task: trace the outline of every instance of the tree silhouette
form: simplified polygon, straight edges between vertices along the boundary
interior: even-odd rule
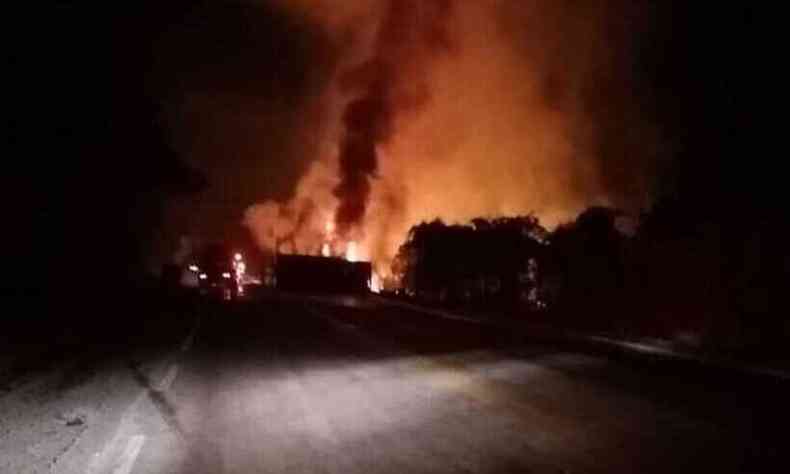
[[[535,265],[545,257],[547,232],[533,215],[489,220],[481,218],[473,220],[471,225],[447,225],[438,220],[417,225],[410,230],[407,240],[402,246],[393,263],[393,272],[411,293],[444,301],[486,301],[512,305],[532,293],[537,285]]]

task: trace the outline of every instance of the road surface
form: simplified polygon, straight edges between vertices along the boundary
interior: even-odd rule
[[[660,361],[636,360],[582,351],[571,345],[551,343],[465,321],[448,320],[371,300],[348,299],[324,300],[269,295],[245,302],[203,305],[168,345],[117,352],[62,388],[46,373],[0,395],[0,473],[47,472],[104,474],[381,473],[579,473],[788,472],[786,448],[787,388],[782,382],[720,373]]]

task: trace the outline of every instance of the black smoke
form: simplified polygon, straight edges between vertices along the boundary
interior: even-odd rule
[[[397,114],[418,110],[426,104],[429,98],[424,69],[433,56],[451,51],[452,47],[446,27],[454,5],[451,0],[409,1],[389,1],[375,40],[373,57],[341,75],[341,88],[353,96],[343,114],[344,135],[341,140],[339,157],[340,171],[340,182],[333,191],[340,203],[334,218],[342,236],[364,218],[371,191],[371,180],[375,178],[377,170],[377,148],[388,141],[394,133]]]

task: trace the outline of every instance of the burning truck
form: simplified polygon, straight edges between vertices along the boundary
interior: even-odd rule
[[[365,258],[367,254],[357,241],[349,238],[346,232],[338,232],[334,220],[329,218],[312,234],[313,240],[295,239],[295,231],[283,232],[283,236],[271,238],[272,259],[268,272],[270,276],[266,279],[267,284],[283,291],[296,292],[357,294],[371,292],[380,292],[382,288],[381,279],[374,270],[372,263]],[[279,215],[280,211],[275,209],[275,214]]]
[[[351,261],[337,257],[332,257],[292,254],[294,255],[278,255],[274,267],[277,288],[284,291],[322,293],[367,293],[371,288],[373,275],[371,263],[362,261]]]

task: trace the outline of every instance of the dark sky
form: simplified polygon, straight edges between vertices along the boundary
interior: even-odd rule
[[[183,1],[141,1],[119,7],[60,2],[25,19],[28,27],[13,58],[26,102],[11,125],[18,138],[23,177],[5,191],[23,202],[11,214],[23,231],[12,242],[23,256],[35,248],[72,266],[77,255],[90,249],[119,254],[131,262],[151,253],[152,235],[170,243],[185,231],[212,239],[245,233],[238,224],[247,205],[270,198],[287,198],[313,153],[321,115],[316,106],[345,46],[320,26],[281,7],[281,2]],[[761,81],[767,53],[758,38],[759,27],[752,8],[702,5],[686,1],[644,2],[647,25],[638,29],[628,57],[619,59],[628,81],[621,82],[639,97],[638,110],[660,127],[671,146],[655,175],[655,187],[662,193],[682,191],[707,205],[723,196],[753,197],[760,175],[750,172],[738,181],[731,178],[745,168],[753,171],[761,164],[733,165],[736,155],[754,151]],[[601,141],[602,155],[611,161],[611,178],[618,181],[617,171],[642,159],[622,151],[615,129]]]
[[[277,9],[245,4],[210,2],[187,11],[180,21],[157,38],[154,44],[154,67],[164,88],[162,94],[166,102],[165,121],[173,147],[189,163],[211,178],[212,185],[196,198],[197,207],[187,206],[181,211],[174,209],[173,216],[180,216],[190,230],[220,238],[228,230],[240,231],[241,210],[257,200],[286,197],[308,160],[311,150],[310,136],[305,111],[328,78],[334,58],[330,44],[320,31]]]
[[[83,2],[58,2],[27,15],[26,43],[11,59],[18,64],[20,86],[26,100],[11,125],[18,130],[20,177],[8,191],[9,197],[23,197],[11,211],[24,231],[11,237],[8,247],[23,260],[34,254],[48,267],[77,268],[87,253],[115,255],[135,266],[151,256],[171,251],[181,232],[197,233],[210,240],[247,234],[238,226],[244,207],[255,200],[288,192],[288,184],[304,166],[297,149],[310,146],[293,132],[300,107],[333,57],[319,31],[307,28],[275,9],[238,2],[140,1],[120,8]]]

